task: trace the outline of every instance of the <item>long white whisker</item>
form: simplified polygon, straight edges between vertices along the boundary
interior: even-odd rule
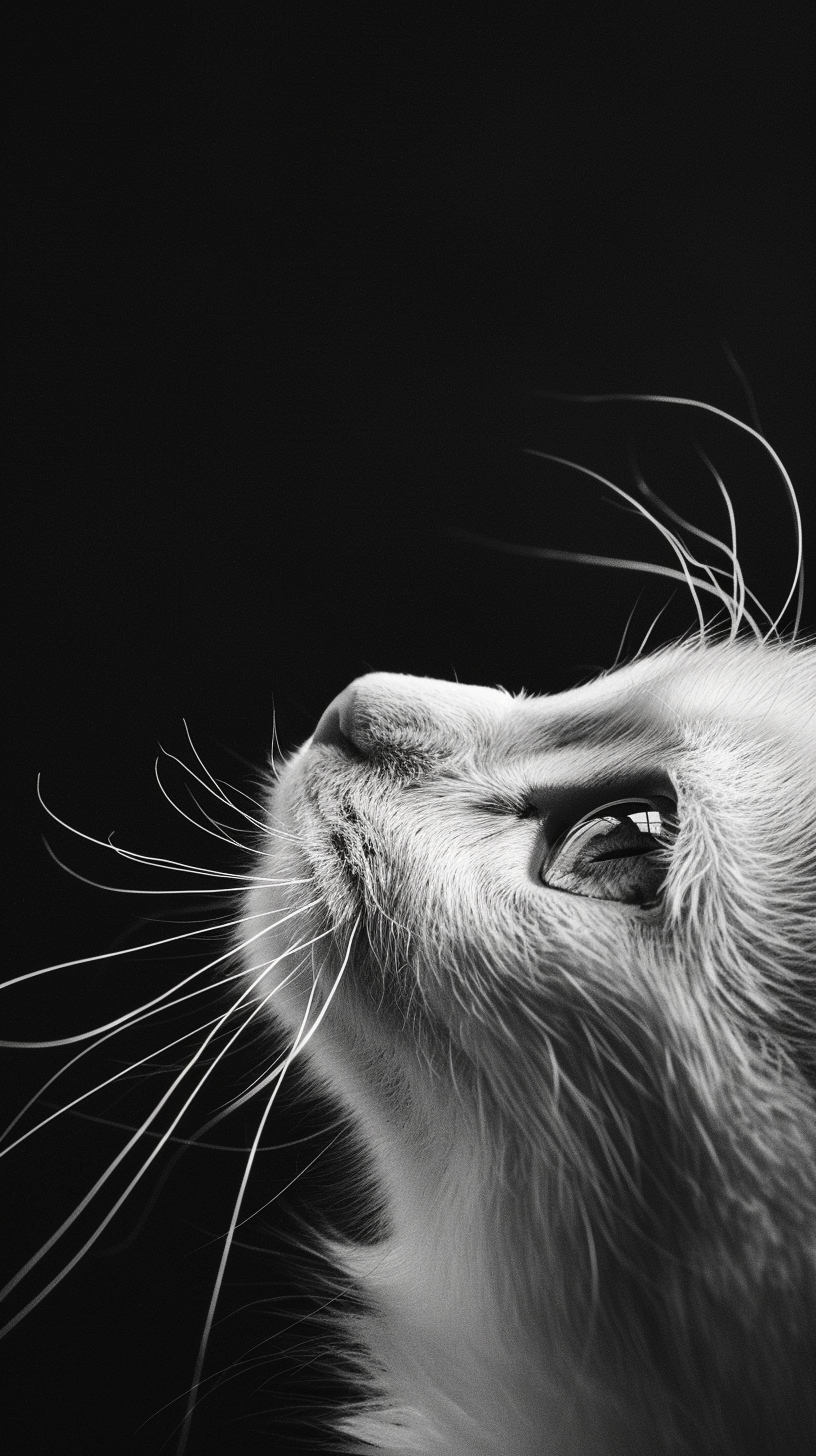
[[[161,746],[161,752],[165,758],[177,764],[189,778],[191,778],[207,792],[220,802],[240,813],[220,789],[217,782],[209,772],[195,749],[185,722],[185,728],[190,746],[206,777],[203,778],[199,775],[177,755]],[[249,819],[255,828],[262,828],[261,824]]]
[[[270,762],[272,771],[276,778],[279,778],[279,773],[276,761],[275,754],[276,748],[280,759],[284,757],[278,738],[277,732],[276,711],[275,706],[273,701],[272,716],[273,716],[272,731],[272,744],[270,756]]]
[[[163,756],[177,763],[182,770],[208,792],[243,818],[253,827],[265,835],[268,833],[268,825],[248,814],[233,802],[224,792],[223,788],[206,767],[192,742],[186,722],[184,724],[192,751],[210,783],[203,781],[181,758],[162,748]],[[294,836],[288,832],[279,831],[280,837],[293,840]]]
[[[127,887],[106,884],[83,875],[58,857],[45,838],[43,844],[50,857],[66,874],[91,887],[113,893],[124,895],[184,897],[202,895],[211,897],[242,893],[245,887],[246,876],[223,874],[218,877],[226,880],[235,879],[241,882],[233,885],[228,884],[209,888],[197,888],[178,887],[170,889]],[[252,882],[277,889],[309,884],[309,876],[281,879],[251,876]],[[161,868],[157,863],[154,867]]]
[[[219,1119],[229,1115],[254,1097],[265,1088],[276,1074],[274,1067],[271,1073],[267,1068],[253,1079],[243,1093],[229,1098],[221,1107],[215,1116]],[[303,971],[305,962],[301,961],[287,975],[284,981],[278,984],[279,989],[293,979]],[[329,929],[318,934],[302,948],[311,950],[317,942],[334,934],[333,930]],[[250,975],[257,967],[253,967],[249,971]]]
[[[0,1291],[0,1301],[7,1297],[74,1223],[153,1122],[177,1088],[199,1060],[219,1030],[253,991],[271,968],[267,966],[262,973],[246,987],[237,1000],[218,1020],[194,1055],[170,1085],[146,1120],[128,1141],[72,1212],[8,1283]],[[214,1058],[166,1130],[127,1187],[79,1250],[46,1286],[0,1329],[0,1338],[10,1331],[60,1283],[96,1241],[148,1169],[214,1069],[237,1039],[275,993],[276,988],[258,1001],[249,1015]],[[272,966],[304,946],[296,945],[281,953]],[[291,1059],[291,1052],[281,1065],[286,1067]]]
[[[51,1113],[0,1151],[1,1159],[57,1118],[77,1107],[80,1103],[149,1062],[157,1058],[215,1023],[223,1013],[215,1017],[125,1067]],[[39,1101],[43,1092],[61,1075],[81,1057],[94,1050],[105,1041],[125,1028],[120,1027],[100,1038],[92,1047],[83,1049],[52,1077],[26,1105],[0,1136],[0,1141],[4,1141],[10,1130],[34,1102]],[[180,1004],[173,1001],[170,1005]]]
[[[145,855],[118,845],[113,842],[113,833],[105,840],[94,840],[91,836],[81,835],[131,863],[145,864],[153,868],[170,870],[175,873],[195,875],[199,877],[230,881],[241,880],[249,884],[253,883],[266,884],[266,878],[242,872],[228,871],[219,871],[158,856]],[[77,834],[81,831],[71,830]]]
[[[184,728],[191,749],[202,770],[211,784],[217,796],[227,805],[254,827],[262,832],[265,832],[265,825],[262,820],[257,820],[233,802],[225,792],[223,784],[210,772],[197,750],[193,742],[187,722],[184,718],[183,721]],[[256,807],[263,813],[263,806],[257,803]],[[182,767],[189,773],[189,767],[182,763]],[[255,802],[247,795],[241,795],[251,802]],[[241,793],[240,789],[234,792]]]
[[[162,794],[172,809],[194,827],[202,834],[210,834],[211,839],[218,839],[227,844],[233,844],[234,849],[243,849],[244,846],[237,841],[239,840],[232,839],[225,833],[219,833],[213,828],[208,828],[182,809],[181,804],[177,804],[163,784],[159,771],[160,758],[153,762],[153,774]],[[200,814],[209,821],[213,823],[210,819],[210,815],[204,814],[204,811],[194,794],[192,794],[192,789],[187,785],[188,793]],[[169,753],[164,755],[174,763],[181,763],[181,759],[176,759],[175,754]],[[195,773],[191,773],[191,777],[195,783],[201,783],[201,780]],[[205,783],[204,788],[207,789],[208,795],[212,793],[209,783]],[[261,853],[258,849],[254,853]]]
[[[177,814],[184,819],[200,832],[207,834],[240,850],[245,852],[247,848],[260,857],[263,851],[253,846],[245,846],[225,832],[218,832],[214,829],[210,829],[187,813],[172,797],[162,782],[159,771],[159,757],[154,762],[154,776],[164,798]],[[213,822],[205,813],[195,798],[191,795],[200,813],[212,824]],[[181,762],[172,755],[168,754],[166,757]],[[191,775],[197,783],[202,783],[195,775]],[[211,793],[210,787],[205,784],[204,788]]]
[[[197,798],[195,793],[188,785],[188,792],[198,811],[207,824],[211,825],[218,837],[228,844],[242,852],[249,852],[263,859],[267,855],[265,850],[239,840],[235,838],[228,824],[216,818],[204,808]],[[199,823],[198,828],[205,827]]]
[[[761,641],[764,636],[753,616],[745,610],[746,597],[751,600],[768,623],[772,625],[771,615],[752,591],[746,587],[737,552],[736,519],[731,499],[720,474],[705,453],[697,446],[697,452],[718,486],[724,499],[730,522],[731,546],[689,522],[659,497],[648,485],[639,472],[637,476],[637,483],[645,495],[657,504],[666,515],[683,529],[706,541],[725,554],[731,563],[732,591],[736,615],[735,628],[744,619]],[[719,574],[722,568],[712,566],[711,570]]]
[[[244,979],[246,973],[243,969],[230,976],[222,977],[216,986],[211,983],[176,998],[159,1007],[154,1006],[112,1028],[72,1057],[50,1077],[24,1105],[0,1135],[0,1143],[4,1142],[13,1129],[31,1107],[40,1101],[46,1091],[75,1064],[107,1041],[156,1014],[175,1007],[198,996],[218,992],[228,981]],[[19,1137],[0,1153],[2,1157],[64,1112],[72,1110],[78,1103],[147,1062],[162,1054],[178,1042],[172,1042],[165,1047],[130,1065],[68,1104],[59,1108]],[[269,1073],[264,1071],[238,1099],[232,1099],[204,1125],[203,1131],[214,1125],[252,1097],[268,1083]],[[297,967],[278,984],[278,990],[288,983],[297,972]],[[218,1018],[214,1018],[197,1029],[202,1030]],[[196,1033],[192,1032],[179,1039],[183,1040]],[[328,930],[315,939],[331,934]],[[25,1043],[26,1050],[32,1044]]]
[[[46,1048],[73,1044],[96,1036],[112,1028],[128,1022],[141,1013],[164,1002],[184,986],[230,958],[239,950],[251,944],[279,925],[317,905],[319,901],[312,901],[289,912],[271,925],[265,925],[250,938],[229,949],[164,992],[130,1012],[103,1025],[67,1038],[39,1041],[0,1040],[0,1046],[10,1048]],[[194,936],[232,927],[249,918],[265,918],[276,912],[266,911],[216,926],[208,926],[137,946],[58,964],[25,974],[1,985],[0,990],[51,971],[113,958],[190,938]]]
[[[49,965],[17,976],[0,984],[0,991],[32,979],[60,970],[94,964],[103,961],[131,955],[165,945],[235,927],[248,917],[242,917],[229,921],[208,925],[129,947],[123,947],[113,951],[99,953]],[[10,1043],[0,1041],[0,1045],[40,1045],[40,1043]]]
[[[265,812],[265,806],[263,802],[227,780],[214,779],[222,790],[229,789],[231,794],[245,799],[262,814]],[[236,813],[246,818],[253,827],[261,829],[265,834],[266,826],[262,820],[256,820],[253,816],[249,815],[230,799],[227,794],[227,801]]]
[[[177,861],[160,857],[143,855],[123,848],[112,843],[111,838],[103,840],[78,829],[62,819],[45,803],[40,790],[40,774],[37,778],[37,794],[41,804],[50,818],[75,836],[133,862],[144,863],[156,868],[167,868],[179,873],[195,874],[205,878],[236,880],[242,880],[246,883],[268,883],[263,877],[233,872],[216,871],[203,867],[193,866]]]
[[[245,1092],[234,1098],[221,1110],[217,1117],[226,1117],[254,1098],[275,1079],[278,1073],[278,1064],[270,1071],[264,1072]],[[204,1126],[213,1125],[209,1123]]]
[[[633,571],[639,571],[650,575],[661,576],[689,585],[689,572],[659,564],[632,559],[605,556],[573,551],[525,545],[457,528],[451,533],[457,538],[511,554],[535,558],[567,561]],[[706,581],[698,580],[694,583],[695,588],[720,598],[721,593],[717,591]]]
[[[660,608],[656,614],[645,635],[635,656],[636,661],[643,654],[647,644],[661,617],[667,608],[673,598],[674,594],[672,594],[668,601]]]
[[[613,669],[617,667],[623,652],[628,632],[641,598],[638,596],[629,613],[612,666]]]
[[[335,1144],[345,1131],[345,1127],[341,1126],[329,1142],[322,1146],[314,1156],[290,1178],[288,1182],[276,1191],[272,1197],[260,1205],[235,1224],[236,1229],[248,1224],[285,1195],[328,1151]],[[320,1130],[325,1134],[326,1128]]]
[[[723,603],[731,621],[730,640],[734,640],[738,629],[739,617],[735,577],[735,563],[728,546],[708,533],[693,526],[663,501],[648,485],[636,464],[634,470],[636,484],[644,496],[653,503],[671,520],[681,528],[713,545],[728,556],[731,567],[730,571],[702,560],[694,555],[680,535],[676,536],[677,543],[690,566],[703,571]],[[724,590],[717,578],[728,574],[732,582],[732,589],[730,594]]]
[[[187,1137],[172,1135],[166,1139],[169,1144],[176,1144],[180,1151],[193,1147],[200,1150],[224,1153],[247,1154],[250,1150],[250,1145],[229,1143],[225,1144],[201,1141],[201,1133],[216,1123],[225,1120],[234,1109],[230,1104],[210,1119],[196,1132]],[[296,1138],[259,1146],[258,1153],[278,1152],[299,1146],[331,1132],[338,1123],[326,1123]],[[84,1121],[128,1132],[134,1131],[133,1123],[83,1111],[72,1110],[72,1115]],[[142,1135],[146,1138],[159,1138],[161,1133],[148,1129]]]
[[[256,1153],[268,1117],[289,1066],[320,1025],[341,981],[350,956],[355,934],[360,922],[358,917],[352,928],[344,957],[329,993],[312,1027],[306,1033],[306,1024],[320,978],[315,979],[299,1029],[292,1047],[281,1067],[279,1075],[260,1120],[252,1148],[247,1160],[224,1245],[202,1336],[176,1456],[184,1456],[214,1316],[235,1231],[240,1215],[244,1196]]]
[[[678,559],[684,580],[692,597],[698,615],[701,641],[705,639],[706,625],[697,591],[701,583],[697,578],[692,578],[688,568],[684,551],[676,536],[651,512],[621,487],[599,473],[565,457],[558,456],[551,453],[529,449],[524,453],[562,465],[598,482],[635,507],[641,515],[655,527],[668,543]],[[714,593],[720,595],[719,590]]]
[[[263,830],[263,826],[232,804],[223,794],[215,793],[209,784],[197,775],[179,757],[163,749],[164,758],[175,763],[206,792],[217,799],[219,803],[232,809],[248,822],[253,829]],[[172,808],[196,828],[206,832],[203,825],[186,814],[165,788],[161,780],[159,772],[160,758],[156,758],[154,766],[154,773],[163,795]],[[233,840],[228,840],[239,848],[245,849],[243,844]],[[194,797],[194,802],[204,815],[203,810]],[[222,834],[215,836],[222,839]]]
[[[782,608],[772,624],[769,635],[777,634],[780,624],[796,595],[798,599],[792,637],[796,638],[801,619],[804,590],[803,555],[803,530],[800,510],[793,483],[787,470],[776,451],[761,431],[721,408],[699,400],[671,395],[618,392],[599,394],[573,394],[542,390],[535,390],[539,397],[582,403],[625,402],[666,404],[698,409],[723,419],[755,439],[770,455],[782,479],[794,517],[796,541],[796,562],[792,583]]]
[[[732,590],[737,609],[737,629],[745,613],[746,585],[739,560],[738,549],[736,516],[730,494],[721,475],[705,452],[698,446],[698,453],[718,487],[726,507],[729,521],[730,539],[730,548],[726,548],[724,543],[719,543],[729,556],[732,564]],[[756,605],[762,610],[761,604],[751,595]],[[689,525],[690,530],[696,529]]]
[[[100,1035],[97,1040],[85,1046],[60,1067],[33,1095],[18,1112],[0,1135],[0,1143],[4,1142],[15,1126],[52,1086],[76,1064],[106,1042],[146,1020],[203,995],[220,993],[228,982],[244,979],[246,972],[242,969],[230,975],[221,976],[217,983],[210,982],[160,1005],[150,1006],[139,1014],[137,1010],[118,1024]],[[74,1104],[69,1104],[53,1113],[28,1131],[0,1153],[3,1156],[54,1118]],[[162,1054],[168,1048],[163,1048],[111,1077],[108,1081],[114,1081],[145,1061]],[[79,1102],[104,1087],[108,1083],[101,1083],[78,1099]],[[32,1043],[23,1043],[23,1049],[30,1049]],[[200,1029],[213,1023],[205,1022]],[[196,1033],[185,1033],[186,1037]]]

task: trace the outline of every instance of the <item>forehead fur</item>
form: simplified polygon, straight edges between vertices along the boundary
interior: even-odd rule
[[[520,699],[525,711],[516,726],[516,742],[528,752],[538,747],[604,746],[630,737],[642,745],[646,736],[656,746],[677,746],[679,730],[692,724],[733,723],[751,732],[800,737],[816,750],[816,647],[799,648],[750,642],[737,644],[673,646],[603,676],[586,685],[551,697]]]

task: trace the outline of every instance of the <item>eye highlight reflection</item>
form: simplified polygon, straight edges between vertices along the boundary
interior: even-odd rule
[[[667,847],[676,824],[674,806],[668,801],[629,798],[603,803],[576,822],[548,852],[539,872],[539,878],[544,887],[589,898],[639,905],[653,902],[665,876]]]

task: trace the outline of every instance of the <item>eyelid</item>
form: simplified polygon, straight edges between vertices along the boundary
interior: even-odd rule
[[[521,792],[517,794],[496,795],[482,800],[478,806],[482,812],[506,817],[511,816],[515,818],[525,820],[533,818],[541,819],[541,810],[530,795]]]
[[[649,788],[645,793],[639,785],[617,787],[613,797],[605,797],[603,788],[588,790],[584,785],[579,788],[560,786],[545,790],[540,788],[496,793],[483,799],[479,806],[482,812],[524,821],[537,820],[542,830],[548,858],[562,845],[567,836],[583,822],[602,816],[608,811],[627,805],[641,805],[653,810],[660,816],[661,826],[667,829],[677,820],[676,800],[664,775],[649,775]],[[652,789],[656,779],[661,787]],[[622,822],[628,816],[618,815]]]

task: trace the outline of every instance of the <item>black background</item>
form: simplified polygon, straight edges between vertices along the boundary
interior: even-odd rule
[[[145,904],[89,889],[48,859],[34,784],[41,771],[47,803],[75,826],[145,851],[235,866],[215,842],[194,837],[163,803],[152,773],[156,745],[184,752],[183,717],[206,761],[244,787],[269,753],[273,710],[284,749],[308,735],[325,703],[352,677],[373,667],[543,691],[573,684],[614,660],[634,607],[626,648],[633,651],[672,588],[638,575],[500,556],[452,537],[459,526],[522,542],[674,563],[659,537],[574,475],[531,461],[523,447],[553,450],[631,485],[633,457],[674,507],[721,536],[728,523],[694,443],[711,453],[734,497],[746,574],[766,604],[782,607],[794,563],[794,540],[784,490],[758,444],[698,413],[653,405],[567,406],[535,391],[652,391],[695,397],[750,418],[724,339],[748,378],[765,431],[796,481],[812,560],[813,242],[805,24],[795,7],[553,7],[535,25],[408,7],[276,6],[265,8],[140,7],[78,16],[31,10],[13,93],[9,231],[13,382],[6,399],[20,448],[8,488],[16,506],[11,539],[10,850],[24,871],[10,909],[18,940],[8,974],[121,944]],[[4,1393],[18,1450],[167,1451],[179,1406],[159,1412],[188,1383],[241,1157],[193,1152],[173,1175],[142,1235],[124,1254],[92,1254],[6,1342]],[[69,1117],[2,1164],[12,1272],[49,1233],[121,1144],[123,1133]],[[178,967],[57,972],[7,1004],[4,1036],[55,1037],[90,1025],[166,986]],[[189,1453],[293,1449],[286,1404],[298,1382],[277,1354],[292,1334],[272,1343],[272,1360],[229,1382],[201,1408]],[[153,881],[51,828],[51,847],[79,873],[135,888]],[[264,1307],[218,1325],[209,1370],[225,1369],[270,1332]],[[277,1289],[273,1252],[259,1270],[237,1259],[223,1312]],[[7,1053],[9,1108],[53,1068],[34,1053]],[[271,1195],[298,1160],[269,1154],[258,1173],[256,1203]],[[151,1191],[146,1185],[100,1243],[108,1251],[132,1232]],[[664,636],[694,624],[688,597],[678,590],[660,624]]]

